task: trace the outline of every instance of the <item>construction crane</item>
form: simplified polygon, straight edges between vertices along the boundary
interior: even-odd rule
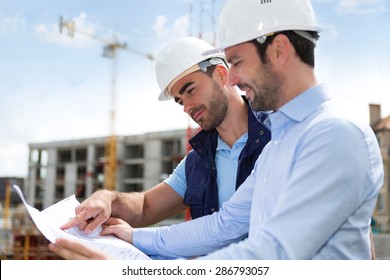
[[[104,43],[103,56],[112,59],[111,95],[110,120],[110,134],[105,144],[104,179],[104,188],[111,190],[115,190],[117,165],[117,138],[115,129],[116,117],[116,75],[117,53],[118,50],[126,50],[146,58],[153,61],[154,60],[154,56],[150,54],[145,54],[128,48],[127,43],[121,43],[116,40],[111,41],[97,36],[93,34],[76,28],[75,22],[73,20],[69,21],[65,21],[61,15],[59,23],[59,30],[61,34],[64,29],[67,29],[67,33],[71,38],[77,32]]]

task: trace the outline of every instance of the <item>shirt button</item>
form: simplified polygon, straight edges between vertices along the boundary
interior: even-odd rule
[[[264,131],[262,129],[260,132],[260,135],[263,135],[264,133]]]
[[[211,210],[212,213],[216,211],[215,207],[214,209],[213,207]]]
[[[258,139],[256,139],[255,142],[258,143],[261,141]]]

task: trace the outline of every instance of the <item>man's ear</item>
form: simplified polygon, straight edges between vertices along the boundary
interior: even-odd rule
[[[217,75],[217,78],[221,80],[226,82],[228,77],[228,70],[223,66],[219,64],[217,64],[214,73],[218,74]]]
[[[274,64],[277,65],[283,65],[286,63],[291,52],[292,46],[287,36],[283,34],[278,34],[274,39],[271,45],[272,45],[272,51],[270,55],[270,59],[272,59]]]

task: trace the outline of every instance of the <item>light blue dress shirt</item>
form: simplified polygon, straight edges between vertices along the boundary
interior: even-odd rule
[[[217,170],[221,170],[223,172],[218,172],[217,181],[217,186],[223,186],[218,188],[218,193],[219,207],[221,208],[223,202],[229,200],[236,190],[236,181],[239,157],[246,144],[248,137],[248,133],[244,133],[233,145],[230,149],[229,144],[225,143],[219,135],[218,138],[215,160]],[[172,188],[183,198],[187,187],[185,169],[186,156],[177,166],[170,176],[163,181],[166,183]]]
[[[135,245],[148,254],[175,257],[182,257],[202,255],[214,252],[201,258],[208,259],[370,259],[370,219],[373,212],[379,191],[383,183],[383,166],[380,152],[375,135],[369,126],[354,123],[338,116],[332,108],[332,104],[322,85],[308,89],[268,117],[273,137],[261,154],[252,173],[229,201],[225,203],[219,212],[189,222],[167,227],[135,230],[133,238]],[[249,231],[248,237],[241,241],[233,243],[243,237]]]

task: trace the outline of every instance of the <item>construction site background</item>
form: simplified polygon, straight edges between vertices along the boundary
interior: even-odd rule
[[[41,234],[31,219],[24,206],[21,204],[9,211],[9,217],[7,220],[3,218],[1,220],[2,226],[0,232],[0,247],[1,249],[0,256],[2,260],[12,259],[15,260],[48,260],[61,259],[61,258],[49,251],[48,248],[49,241]],[[4,218],[4,209],[2,209],[1,214]]]

